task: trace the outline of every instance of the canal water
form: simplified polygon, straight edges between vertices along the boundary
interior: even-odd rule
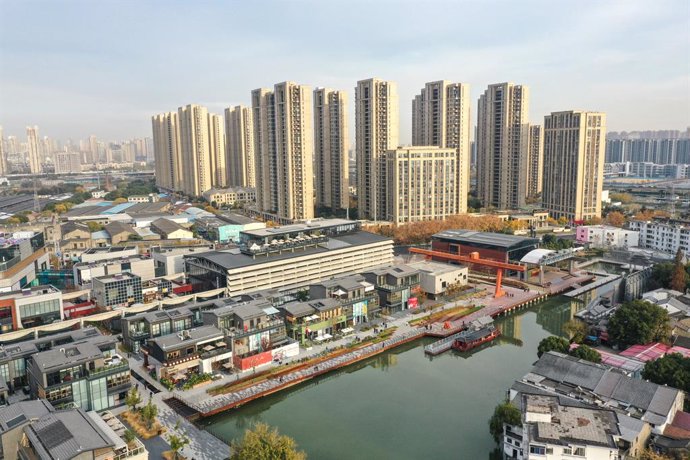
[[[488,459],[496,446],[488,431],[488,421],[496,404],[502,400],[513,381],[527,373],[536,359],[537,345],[541,339],[550,335],[563,335],[562,325],[580,308],[581,303],[564,297],[556,297],[509,317],[496,321],[503,337],[469,353],[448,352],[433,358],[424,355],[423,345],[432,341],[426,338],[317,379],[296,388],[255,401],[242,408],[219,415],[204,422],[206,429],[226,442],[241,438],[245,430],[258,421],[264,422],[295,439],[299,447],[312,459]]]

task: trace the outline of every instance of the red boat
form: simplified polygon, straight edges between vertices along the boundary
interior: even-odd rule
[[[488,325],[479,329],[463,331],[454,341],[452,345],[452,348],[459,351],[467,351],[493,340],[500,336],[500,331],[492,325]]]

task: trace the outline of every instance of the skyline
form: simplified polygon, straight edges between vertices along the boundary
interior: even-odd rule
[[[3,0],[0,6],[0,122],[6,135],[24,136],[26,126],[39,125],[41,134],[56,138],[83,138],[93,133],[104,140],[151,136],[150,116],[188,104],[200,104],[219,115],[228,106],[250,105],[251,90],[284,81],[345,91],[352,105],[357,81],[375,77],[397,82],[400,101],[400,144],[411,144],[411,101],[425,83],[442,79],[470,84],[472,127],[477,123],[477,99],[490,83],[510,82],[530,87],[530,122],[540,125],[550,112],[576,109],[608,113],[610,131],[673,129],[685,130],[690,124],[690,63],[682,57],[690,55],[690,13],[690,3],[670,0],[656,3],[652,10],[645,1],[592,3],[597,8],[537,1],[524,3],[435,2],[422,5],[434,21],[419,21],[419,4],[411,2],[272,2],[260,5],[199,3],[167,2],[128,3],[124,9],[119,2],[22,2]],[[349,113],[351,135],[354,128],[354,113]]]

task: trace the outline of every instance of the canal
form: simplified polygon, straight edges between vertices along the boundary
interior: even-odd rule
[[[226,442],[241,438],[245,430],[258,420],[277,427],[281,433],[291,436],[311,459],[488,459],[495,444],[488,431],[488,421],[494,409],[514,380],[524,375],[536,359],[537,345],[542,338],[555,334],[563,335],[562,326],[582,304],[564,297],[557,297],[496,322],[503,334],[501,338],[472,352],[462,354],[452,351],[433,358],[424,355],[422,346],[432,340],[425,340],[410,344],[317,379],[296,388],[258,400],[242,408],[216,416],[204,422],[206,429]]]

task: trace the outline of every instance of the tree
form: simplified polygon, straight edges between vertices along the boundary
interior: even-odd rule
[[[634,200],[633,196],[629,193],[620,193],[612,192],[614,193],[610,193],[609,197],[612,202],[619,202],[623,204],[627,204],[632,202]]]
[[[649,302],[641,300],[633,300],[620,306],[609,319],[608,329],[609,337],[622,348],[637,344],[646,344],[658,341],[668,342],[670,334],[669,316],[665,309]]]
[[[562,353],[567,354],[569,350],[570,344],[568,340],[562,337],[554,336],[550,336],[541,340],[538,346],[538,357],[540,357],[545,353],[549,351],[554,351]]]
[[[679,248],[677,252],[675,257],[673,273],[670,284],[670,288],[674,290],[679,291],[684,293],[686,289],[688,281],[688,275],[685,269],[683,262],[683,251]]]
[[[114,200],[113,199],[113,204],[117,204],[126,203],[128,200],[126,198],[122,197],[119,197]]]
[[[616,227],[623,227],[626,221],[626,218],[624,214],[618,211],[612,211],[607,214],[605,221],[607,224]]]
[[[646,449],[641,451],[639,456],[636,458],[639,460],[673,460],[673,458],[665,455],[661,454],[655,452],[650,449]]]
[[[132,412],[136,411],[136,406],[142,402],[142,400],[138,390],[138,386],[134,385],[127,394],[125,400],[125,404],[130,407]]]
[[[90,222],[87,222],[87,226],[88,226],[90,232],[96,232],[104,229],[103,225],[97,222],[92,222],[94,221]]]
[[[571,342],[579,344],[583,342],[588,333],[587,326],[584,322],[576,319],[571,319],[564,324],[563,329],[571,338]]]
[[[690,391],[690,358],[686,358],[682,355],[677,353],[671,353],[652,361],[648,361],[645,365],[642,372],[642,378],[661,385],[667,385],[682,390],[686,392]]]
[[[190,439],[186,435],[180,428],[180,421],[178,420],[175,426],[174,432],[168,434],[167,437],[168,442],[173,453],[173,459],[176,460],[179,458],[179,453],[184,447],[190,443]]]
[[[571,352],[570,354],[575,357],[589,361],[595,363],[601,363],[601,356],[598,351],[586,345],[580,345]]]
[[[567,225],[569,221],[567,220],[569,219],[564,216],[560,216],[557,221],[559,225],[563,225],[561,226]]]
[[[296,442],[288,436],[279,434],[276,428],[271,429],[267,424],[261,423],[257,423],[253,428],[246,431],[242,440],[238,443],[232,442],[230,448],[230,460],[302,460],[306,459],[306,455],[303,451],[298,451]]]
[[[132,442],[136,439],[136,435],[134,431],[130,429],[128,429],[124,432],[123,437],[123,438],[128,444]]]
[[[151,399],[149,399],[148,403],[142,408],[141,413],[143,418],[146,423],[148,429],[151,429],[158,413],[158,406],[154,405]]]
[[[670,262],[662,262],[654,265],[652,269],[651,280],[650,288],[655,289],[660,287],[669,288],[670,286],[670,281],[675,267],[674,263]]]
[[[503,428],[504,424],[515,426],[521,425],[522,421],[520,409],[507,401],[498,405],[497,405],[489,422],[490,432],[496,443],[500,443],[503,435]]]

